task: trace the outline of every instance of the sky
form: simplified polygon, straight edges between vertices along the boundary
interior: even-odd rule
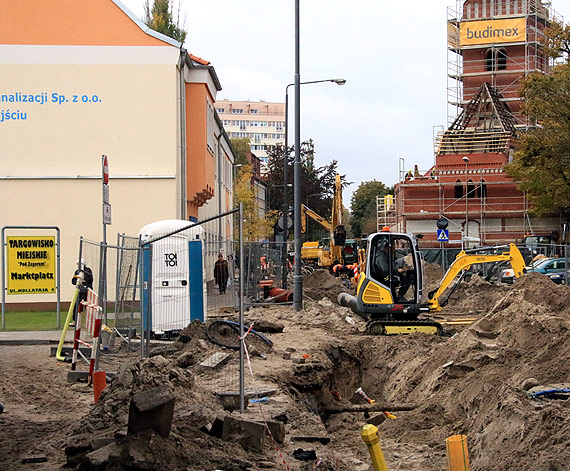
[[[405,1],[369,0],[300,0],[300,82],[344,77],[346,84],[322,83],[301,86],[301,140],[314,139],[317,164],[326,164],[334,159],[339,162],[339,171],[352,183],[343,193],[344,204],[349,207],[351,194],[362,181],[378,180],[391,187],[399,178],[399,159],[403,157],[405,171],[417,164],[420,170],[428,170],[434,163],[433,143],[434,127],[447,125],[447,44],[446,35],[447,7],[456,8],[456,0],[409,0]],[[178,0],[181,6],[181,15],[188,34],[184,47],[191,53],[209,61],[215,68],[222,86],[217,99],[285,102],[285,86],[295,81],[294,0]],[[294,87],[289,88],[290,143],[294,142]],[[567,20],[570,16],[570,1],[553,0],[553,8]],[[144,0],[120,0],[137,16],[142,17]]]

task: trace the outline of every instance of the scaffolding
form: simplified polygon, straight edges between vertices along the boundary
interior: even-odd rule
[[[491,86],[502,95],[504,102],[514,105],[513,113],[516,119],[516,127],[522,129],[528,128],[529,124],[516,104],[520,103],[519,90],[521,78],[533,72],[548,73],[553,62],[544,57],[543,48],[545,40],[544,28],[554,21],[562,22],[563,18],[553,9],[550,2],[538,0],[456,0],[454,6],[448,7],[447,12],[448,37],[447,60],[447,102],[448,126],[452,124],[463,109],[477,92],[480,85],[477,81],[477,77],[485,77]],[[526,27],[525,40],[521,42],[460,45],[460,23],[476,20],[502,20],[524,18]],[[480,51],[480,54],[469,54],[469,51]],[[505,53],[505,47],[510,47],[510,54]]]
[[[402,176],[395,190],[395,205],[391,207],[382,204],[382,198],[377,198],[377,224],[379,228],[386,226],[400,232],[420,232],[424,234],[434,232],[424,240],[424,247],[435,240],[435,221],[441,217],[448,218],[450,233],[465,233],[465,221],[469,219],[469,234],[476,234],[479,241],[478,245],[495,245],[520,239],[526,234],[549,234],[554,230],[559,230],[563,221],[558,217],[539,219],[531,218],[529,211],[529,201],[526,193],[516,189],[516,182],[495,181],[489,180],[490,176],[504,174],[502,168],[453,169],[436,171],[432,169],[420,171],[421,176],[408,179]],[[512,190],[504,194],[505,184]],[[455,179],[462,179],[459,184]]]

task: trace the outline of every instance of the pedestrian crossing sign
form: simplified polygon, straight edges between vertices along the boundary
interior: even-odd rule
[[[447,229],[437,229],[437,241],[442,242],[448,242],[449,240],[449,230]]]

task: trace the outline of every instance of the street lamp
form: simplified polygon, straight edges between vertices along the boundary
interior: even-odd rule
[[[470,160],[468,156],[464,156],[462,159],[465,164],[465,196],[466,204],[465,209],[466,213],[465,234],[466,243],[468,240],[469,233],[468,226],[468,183],[467,166]]]
[[[286,86],[285,99],[285,149],[283,176],[284,183],[282,211],[284,220],[285,222],[287,220],[285,215],[289,212],[287,183],[288,185],[288,158],[289,154],[288,143],[288,132],[289,128],[288,123],[288,89],[296,83],[291,83]],[[287,250],[288,228],[284,226],[283,231],[283,236],[282,263],[283,267],[282,274],[282,285],[285,290],[287,286]],[[327,79],[303,82],[298,85],[303,85],[330,82],[340,86],[345,84],[346,80],[342,78],[338,78],[334,79]]]

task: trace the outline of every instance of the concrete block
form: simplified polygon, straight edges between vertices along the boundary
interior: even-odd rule
[[[216,352],[201,363],[199,366],[202,371],[209,371],[217,369],[223,365],[228,362],[231,357],[231,353]]]
[[[222,436],[222,440],[227,441],[238,441],[245,450],[261,452],[263,450],[265,442],[266,432],[265,426],[256,422],[250,421],[227,415],[224,420]]]
[[[292,353],[287,351],[283,353],[283,359],[288,360],[292,359],[291,358]]]
[[[146,430],[151,429],[163,437],[168,437],[170,433],[173,417],[175,398],[168,386],[161,386],[134,395],[131,399],[129,412],[128,425],[128,434],[134,434]]]
[[[194,356],[191,352],[186,352],[177,357],[176,362],[176,366],[177,366],[181,368],[186,368],[189,366],[194,364]]]
[[[72,356],[73,351],[73,347],[71,346],[63,346],[62,349],[61,354],[64,356]],[[85,347],[79,347],[79,351],[85,355],[88,359],[90,357],[92,349]],[[50,347],[50,357],[52,357],[56,356],[56,355],[58,348],[57,346],[54,346]]]
[[[67,380],[69,382],[88,382],[89,375],[88,371],[80,371],[76,370],[74,371],[68,371],[68,375]],[[116,377],[116,372],[106,372],[107,382],[111,381]]]
[[[285,428],[283,424],[278,422],[271,421],[267,421],[267,424],[275,441],[279,443],[283,443],[285,436]]]
[[[47,462],[48,460],[47,455],[34,454],[32,455],[28,455],[21,457],[21,462],[24,464],[36,463],[40,463]]]
[[[89,464],[93,469],[104,469],[104,466],[109,463],[113,459],[118,459],[120,454],[120,449],[118,445],[114,442],[96,450],[85,455],[85,458]]]
[[[212,423],[209,433],[212,436],[218,438],[222,438],[223,432],[224,422],[227,414],[224,412],[218,412],[216,416],[216,417]]]

